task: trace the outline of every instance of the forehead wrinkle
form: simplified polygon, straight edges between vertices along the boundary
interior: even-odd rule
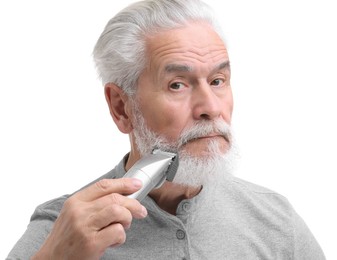
[[[218,59],[222,56],[227,58],[227,51],[226,49],[222,49],[214,48],[213,50],[207,49],[209,50],[202,53],[198,51],[192,50],[188,53],[193,54],[188,58],[194,59],[202,63],[207,63],[210,61],[214,61]]]
[[[153,58],[157,59],[170,54],[189,54],[187,53],[195,54],[198,56],[203,57],[208,55],[209,54],[211,55],[218,52],[227,54],[227,50],[223,43],[216,43],[211,45],[199,46],[198,47],[199,43],[194,44],[190,42],[186,42],[178,40],[174,40],[169,43],[164,43],[160,46],[153,48],[152,46],[148,46],[150,51],[150,56],[155,57]]]
[[[227,48],[223,42],[216,42],[209,45],[205,44],[200,44],[200,42],[194,41],[194,42],[178,39],[171,39],[171,41],[161,41],[156,37],[156,41],[153,37],[148,43],[147,47],[148,53],[148,67],[147,65],[148,72],[152,72],[152,78],[157,81],[162,79],[164,74],[176,72],[192,72],[194,69],[194,62],[200,62],[206,64],[210,62],[218,64],[220,60],[228,60]]]
[[[196,55],[201,57],[209,55],[211,55],[214,53],[227,53],[227,51],[224,45],[220,44],[214,44],[210,45],[207,45],[202,47],[200,46],[195,47],[195,46],[187,48],[186,49],[187,52],[190,52],[196,54]]]
[[[162,63],[164,63],[163,72],[171,73],[176,72],[193,72],[193,66],[189,63],[197,61],[203,63],[209,63],[209,61],[217,62],[219,60],[223,59],[228,60],[227,50],[224,48],[220,50],[216,49],[206,52],[204,52],[201,56],[200,52],[189,49],[190,50],[186,51],[178,47],[176,50],[171,49],[164,52],[162,52],[151,59],[152,65],[158,67],[162,67]],[[173,59],[169,59],[171,54],[177,54],[178,56]]]

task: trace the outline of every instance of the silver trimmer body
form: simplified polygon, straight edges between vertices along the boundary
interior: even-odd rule
[[[179,164],[178,155],[175,153],[162,151],[158,149],[154,149],[151,154],[145,156],[135,163],[128,171],[123,178],[136,178],[142,181],[143,185],[141,189],[136,192],[132,194],[127,196],[128,197],[136,199],[139,201],[143,200],[150,191],[161,186],[165,180],[172,181],[176,173]]]

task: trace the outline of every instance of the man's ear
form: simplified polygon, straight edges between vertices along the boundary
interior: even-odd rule
[[[109,107],[110,113],[115,123],[120,131],[127,134],[131,132],[133,128],[132,125],[130,116],[131,116],[130,106],[128,97],[121,88],[116,85],[112,83],[107,83],[105,86],[105,97]]]

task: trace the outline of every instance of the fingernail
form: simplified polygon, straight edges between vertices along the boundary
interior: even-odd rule
[[[134,177],[132,181],[135,188],[139,188],[143,186],[141,185],[143,185],[141,180],[135,178]]]
[[[131,227],[131,223],[129,223],[124,226],[125,230],[127,230]]]
[[[141,212],[141,216],[144,217],[146,217],[148,213],[146,208],[143,206],[142,207]]]

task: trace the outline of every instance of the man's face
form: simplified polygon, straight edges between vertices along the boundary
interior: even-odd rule
[[[157,34],[153,37],[148,39],[147,49],[149,62],[139,79],[135,102],[145,121],[146,126],[153,132],[163,137],[170,143],[175,143],[186,129],[189,129],[197,124],[206,122],[223,121],[230,125],[233,103],[232,93],[230,83],[230,75],[229,60],[226,47],[220,38],[208,25],[200,24],[192,24],[183,28],[166,31]],[[210,143],[216,143],[221,153],[225,153],[229,148],[229,138],[215,131],[205,131],[205,135],[199,133],[197,138],[188,139],[187,143],[183,143],[182,149],[188,154],[194,157],[202,157],[209,152],[208,147]]]

